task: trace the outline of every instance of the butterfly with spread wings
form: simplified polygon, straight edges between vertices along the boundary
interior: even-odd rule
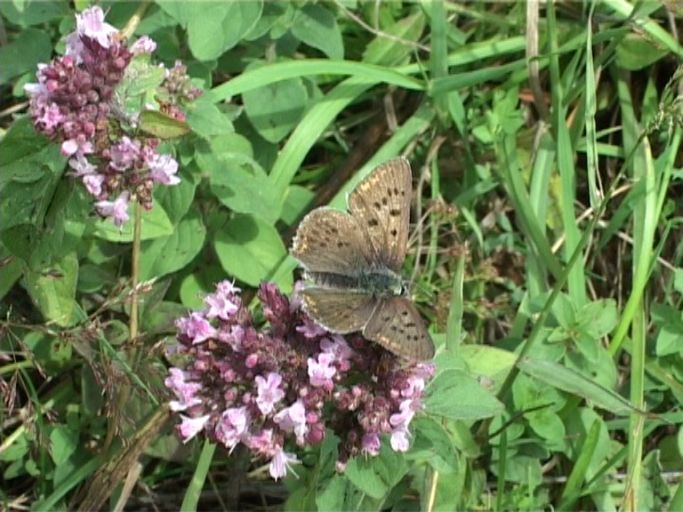
[[[321,325],[332,332],[343,334],[358,331],[391,352],[412,362],[430,359],[434,356],[434,345],[422,319],[408,296],[408,288],[400,273],[407,249],[412,188],[412,175],[410,165],[405,158],[396,158],[378,166],[362,181],[348,197],[348,212],[322,207],[311,211],[300,223],[290,252],[304,267],[306,278],[313,283],[301,291],[304,310]]]

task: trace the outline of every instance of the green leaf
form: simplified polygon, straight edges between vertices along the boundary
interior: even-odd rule
[[[411,423],[410,428],[413,433],[415,440],[411,449],[411,454],[418,460],[423,460],[436,470],[440,472],[449,473],[456,471],[459,467],[458,455],[454,442],[442,421],[423,415],[418,415]]]
[[[315,196],[314,192],[304,187],[297,185],[293,185],[288,188],[281,216],[281,220],[286,224],[291,226],[305,214],[308,209],[308,207]]]
[[[528,358],[524,358],[517,366],[528,375],[556,388],[582,397],[593,402],[597,406],[618,415],[627,415],[636,410],[629,401],[610,389],[606,388],[575,370],[570,369],[553,362]]]
[[[501,413],[505,408],[491,393],[483,388],[476,380],[459,370],[448,370],[438,374],[428,386],[428,395],[425,401],[426,409],[428,413],[454,419],[479,419],[491,417]]]
[[[365,459],[361,457],[355,457],[349,463],[344,473],[348,480],[359,489],[373,498],[378,499],[384,498],[388,493],[403,477],[409,469],[404,455],[393,451],[389,446],[387,442],[383,442],[378,456]]]
[[[174,227],[165,211],[161,206],[157,204],[150,210],[143,210],[142,214],[141,231],[141,240],[147,240],[167,236],[173,233]],[[94,227],[94,236],[113,242],[132,242],[133,238],[133,226],[134,228],[133,215],[127,223],[120,227],[115,226],[113,222],[109,219],[100,219],[95,222]],[[131,210],[135,206],[130,205]]]
[[[65,256],[51,267],[40,272],[36,272],[26,269],[24,274],[25,286],[31,298],[47,322],[50,322],[62,327],[74,326],[76,305],[75,296],[78,274],[78,258],[74,252]]]
[[[332,59],[343,59],[344,55],[344,48],[341,33],[333,13],[321,4],[308,4],[297,11],[291,29],[293,35],[308,45],[320,50]]]
[[[276,143],[284,139],[299,121],[305,109],[308,98],[307,91],[300,79],[289,79],[270,84],[263,87],[245,92],[242,96],[244,103],[246,115],[251,123],[260,135],[269,142]]]
[[[41,226],[46,212],[52,200],[55,188],[64,169],[65,159],[59,152],[59,147],[36,133],[30,120],[25,118],[14,123],[0,143],[0,217],[0,231],[25,224]],[[8,249],[15,253],[10,244],[6,244]]]
[[[582,330],[592,336],[597,344],[597,339],[607,335],[613,330],[616,325],[618,320],[617,315],[618,315],[616,303],[613,299],[601,299],[589,303],[582,306],[576,314],[576,320],[581,326]]]
[[[187,121],[191,129],[199,136],[208,139],[213,136],[234,133],[234,127],[228,115],[223,112],[213,103],[202,97],[193,103],[187,114]]]
[[[69,340],[54,336],[38,331],[32,331],[23,336],[22,342],[29,348],[33,356],[40,366],[49,372],[54,372],[63,371],[68,365],[72,359],[73,345]]]
[[[117,96],[124,98],[126,105],[126,112],[139,112],[141,103],[141,96],[143,100],[153,100],[156,92],[156,88],[162,83],[166,75],[165,68],[151,64],[149,54],[141,54],[134,57],[126,68],[125,73],[121,82],[116,89]]]
[[[660,328],[656,341],[656,354],[660,357],[673,354],[677,354],[683,350],[683,334],[668,325],[665,325]]]
[[[683,269],[681,268],[676,267],[674,270],[674,288],[677,292],[682,293],[683,293]]]
[[[261,15],[263,4],[261,0],[248,1],[234,0],[211,3],[209,9],[205,3],[189,2],[185,3],[172,0],[159,0],[158,5],[187,28],[189,46],[192,53],[199,61],[215,60],[226,51],[233,47],[254,27]]]
[[[60,0],[52,0],[48,2],[38,0],[31,1],[0,1],[0,14],[11,23],[17,25],[24,27],[43,23],[71,14],[69,6],[67,2]]]
[[[279,212],[273,208],[279,197],[267,175],[255,160],[246,155],[238,153],[220,155],[208,154],[200,154],[197,158],[198,165],[206,172],[210,173],[210,183],[213,194],[226,206],[236,212],[255,215],[271,224],[275,223]]]
[[[348,487],[350,484],[349,480],[342,475],[334,474],[331,479],[325,482],[324,486],[319,491],[316,498],[316,504],[319,510],[345,510],[348,506],[345,499]]]
[[[368,44],[363,54],[363,62],[391,66],[399,65],[413,53],[413,47],[400,41],[401,40],[413,41],[417,41],[424,30],[425,22],[425,16],[419,11],[406,17],[387,27],[382,28],[384,33],[393,35],[400,40],[392,40],[385,37],[379,36]]]
[[[197,210],[192,210],[175,228],[170,236],[158,238],[143,243],[141,247],[140,272],[140,278],[144,280],[163,276],[181,269],[191,262],[203,247],[206,234],[206,229]]]
[[[537,458],[523,455],[517,455],[507,459],[505,470],[505,480],[509,482],[516,482],[522,484],[529,489],[533,489],[541,483],[542,479],[542,470],[540,462]],[[497,464],[490,467],[496,475],[497,473]]]
[[[187,275],[182,281],[179,292],[182,304],[188,308],[195,309],[199,309],[203,307],[203,302],[202,297],[210,291],[203,282],[200,275],[196,274]]]
[[[0,244],[0,266],[0,302],[11,289],[22,274],[23,272],[20,260],[10,255],[10,253]]]
[[[464,359],[470,372],[475,375],[485,376],[491,379],[498,380],[507,375],[516,362],[517,355],[509,351],[486,345],[463,344],[458,347],[458,353],[462,359]]]
[[[52,51],[52,43],[46,31],[31,28],[21,31],[16,39],[0,48],[0,62],[2,62],[2,66],[0,66],[0,84],[6,83],[13,78],[25,73],[36,69],[38,63],[49,61]]]
[[[616,50],[617,61],[618,65],[628,70],[634,71],[642,69],[652,64],[670,52],[665,48],[655,45],[652,39],[641,34],[629,33],[619,40]]]
[[[194,198],[198,180],[194,174],[180,170],[180,176],[181,180],[177,185],[171,186],[158,187],[154,192],[154,199],[167,213],[172,224],[177,224],[188,212]]]
[[[237,215],[217,234],[214,244],[215,249],[223,269],[231,275],[251,286],[257,286],[263,281],[269,279],[280,262],[287,254],[285,247],[276,229],[271,225],[251,215]],[[287,278],[289,282],[284,281],[286,286],[291,286],[291,275]]]
[[[547,448],[553,451],[564,451],[566,448],[566,434],[564,424],[558,415],[546,408],[540,410],[527,413],[524,415],[528,422],[530,427],[545,441]]]
[[[50,448],[49,452],[55,465],[64,464],[76,450],[78,446],[78,440],[79,436],[78,432],[65,425],[56,425],[50,433]]]
[[[160,112],[152,110],[147,110],[140,113],[139,125],[140,129],[144,132],[159,138],[163,140],[168,139],[181,137],[189,132],[190,128],[186,122],[175,119]]]
[[[39,180],[50,170],[55,174],[64,168],[66,160],[60,153],[59,146],[50,142],[48,138],[36,132],[32,122],[28,117],[24,117],[12,124],[0,142],[0,167],[2,171],[0,175],[0,187],[9,181],[15,181],[23,183],[29,183]]]

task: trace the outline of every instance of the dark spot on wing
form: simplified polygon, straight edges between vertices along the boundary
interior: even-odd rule
[[[381,209],[381,206],[379,202],[374,202],[373,207],[374,205],[375,209]]]
[[[401,212],[399,209],[391,209],[389,212],[391,216],[399,216]]]
[[[397,236],[397,231],[395,228],[391,230],[391,235],[395,237]]]
[[[379,223],[377,219],[373,218],[371,219],[369,219],[367,223],[369,227],[376,227]]]
[[[394,193],[394,195],[398,195],[399,191],[398,188],[394,187],[393,191]]]
[[[382,204],[386,206],[388,204],[388,200],[387,197],[383,197],[382,200]]]

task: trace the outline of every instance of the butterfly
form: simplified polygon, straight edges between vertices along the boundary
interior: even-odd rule
[[[300,292],[305,312],[329,331],[340,334],[361,331],[364,337],[380,345],[396,355],[413,362],[431,359],[434,354],[434,345],[422,319],[408,295],[408,287],[400,272],[407,250],[412,189],[412,175],[409,162],[403,158],[395,158],[376,167],[347,197],[347,212],[324,207],[314,209],[301,221],[292,244],[291,252],[304,268],[306,280],[310,282]]]

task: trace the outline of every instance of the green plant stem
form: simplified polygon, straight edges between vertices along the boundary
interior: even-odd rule
[[[134,348],[136,343],[136,339],[138,335],[139,323],[138,312],[139,308],[138,299],[138,288],[140,272],[141,225],[141,206],[135,201],[134,208],[134,232],[132,250],[131,275],[131,301],[129,321],[129,339]],[[130,354],[135,354],[136,350],[133,348]]]
[[[642,469],[643,437],[645,416],[635,411],[630,414],[628,444],[628,458],[627,462],[628,474],[624,496],[623,510],[636,511],[640,509],[639,493]],[[631,385],[630,398],[633,405],[640,410],[644,410],[645,348],[647,333],[647,315],[642,303],[633,318],[632,327],[632,340],[630,381]]]
[[[141,219],[142,211],[140,206],[136,201],[133,206],[134,210],[134,223],[133,238],[131,260],[131,283],[130,302],[129,325],[129,359],[131,368],[135,371],[137,366],[138,352],[136,346],[139,326],[138,321],[139,310],[138,305],[139,263],[140,258],[141,236]],[[116,405],[114,409],[115,413],[108,427],[107,436],[104,443],[103,451],[108,451],[111,446],[116,434],[118,430],[118,423],[115,418],[119,417],[118,412],[122,410],[130,397],[131,389],[129,381],[125,381],[121,388],[116,401]]]

